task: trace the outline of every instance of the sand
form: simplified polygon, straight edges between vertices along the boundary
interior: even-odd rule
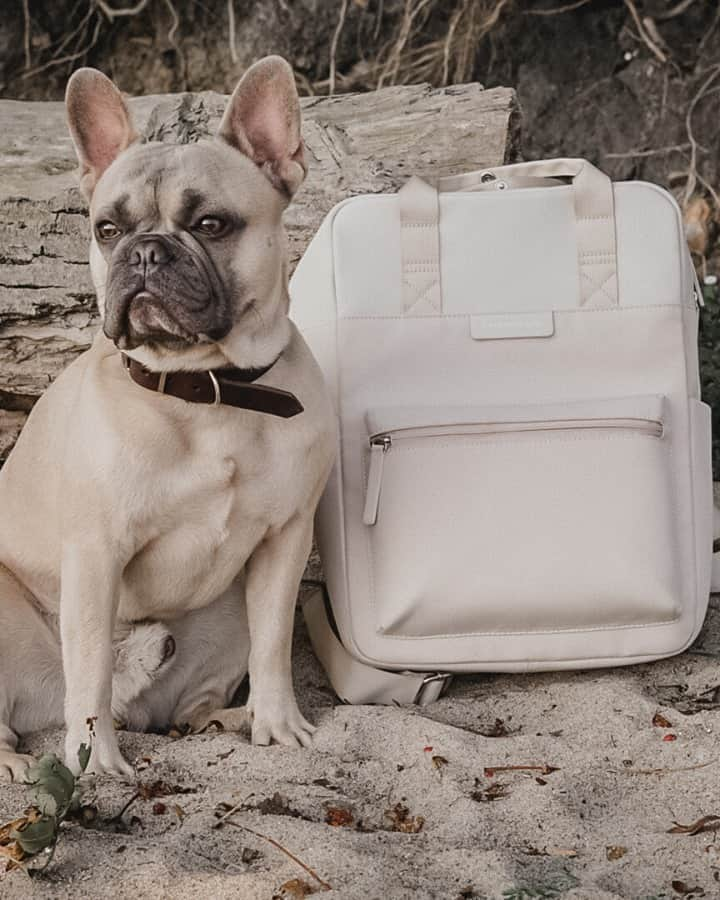
[[[720,598],[713,599],[704,631],[690,652],[666,661],[622,669],[557,674],[457,677],[445,697],[425,709],[339,706],[311,652],[300,618],[296,626],[295,677],[301,708],[319,727],[312,751],[251,747],[244,736],[216,732],[179,738],[121,733],[121,747],[139,765],[138,780],[146,785],[159,781],[174,794],[135,800],[118,824],[110,821],[136,792],[136,784],[110,778],[86,779],[85,802],[97,804],[98,817],[91,828],[72,823],[64,828],[55,858],[43,877],[31,881],[20,872],[0,874],[2,898],[234,898],[268,900],[287,882],[298,878],[324,896],[362,900],[505,898],[651,898],[691,896],[720,897],[720,833],[670,834],[668,829],[720,811],[720,746],[720,691],[705,693],[720,683]],[[22,785],[0,786],[0,823],[22,812],[29,793]],[[61,748],[60,731],[32,736],[25,744],[33,754]],[[215,828],[219,804],[239,805],[230,825]],[[543,768],[487,773],[486,768],[523,765]],[[287,849],[317,875],[313,877],[268,839]],[[659,711],[672,727],[652,724]],[[281,896],[303,896],[289,886]]]

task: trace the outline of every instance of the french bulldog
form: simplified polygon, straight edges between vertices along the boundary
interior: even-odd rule
[[[298,97],[291,68],[280,57],[267,57],[250,68],[238,83],[214,138],[183,145],[139,141],[121,93],[109,79],[94,69],[79,69],[68,81],[67,118],[81,168],[80,185],[90,210],[90,264],[102,325],[90,349],[65,369],[35,406],[0,476],[0,776],[21,779],[30,759],[16,752],[18,734],[58,724],[64,707],[66,764],[77,773],[79,745],[91,741],[90,772],[132,775],[132,768],[120,752],[113,716],[137,730],[186,723],[196,729],[215,719],[230,728],[249,723],[253,743],[309,746],[314,729],[298,711],[291,675],[291,639],[297,591],[311,545],[313,515],[334,458],[335,420],[321,372],[288,314],[287,266],[282,214],[306,173]],[[248,671],[251,693],[242,711],[225,708]]]

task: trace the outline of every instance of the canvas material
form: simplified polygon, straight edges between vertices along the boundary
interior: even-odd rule
[[[291,279],[291,312],[325,373],[338,416],[339,457],[318,510],[316,530],[338,632],[345,648],[361,663],[395,670],[520,671],[633,663],[679,652],[691,642],[701,626],[708,600],[712,545],[709,409],[700,401],[696,342],[698,313],[693,293],[693,274],[678,208],[668,193],[637,181],[612,185],[583,161],[554,161],[492,171],[509,186],[497,191],[474,175],[438,183],[436,244],[426,236],[423,257],[437,245],[438,295],[408,306],[403,264],[414,251],[402,234],[402,198],[392,195],[350,198],[330,213]],[[379,423],[393,442],[383,461],[375,525],[365,525],[368,481],[377,480],[370,440]],[[597,288],[587,293],[583,259],[603,259]],[[610,189],[614,246],[608,247],[606,190]],[[578,197],[578,172],[592,170],[590,187]],[[564,405],[570,410],[566,428],[549,427]],[[602,226],[578,226],[578,217],[597,214]],[[575,178],[571,184],[542,181],[542,174]],[[661,398],[661,413],[648,412],[647,398]],[[421,219],[432,206],[428,192],[418,208]],[[477,427],[491,420],[500,426],[494,434]]]

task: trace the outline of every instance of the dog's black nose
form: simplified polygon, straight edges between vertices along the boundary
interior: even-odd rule
[[[154,237],[137,242],[133,248],[131,254],[130,262],[133,267],[145,268],[161,266],[167,263],[171,258],[171,253],[165,242],[158,238]]]

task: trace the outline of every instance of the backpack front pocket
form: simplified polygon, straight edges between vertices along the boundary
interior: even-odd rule
[[[365,524],[375,625],[377,632],[399,637],[548,632],[654,625],[676,619],[680,611],[680,565],[673,511],[672,471],[664,398],[655,395],[527,406],[441,409],[421,408],[375,409],[366,415],[369,437],[365,465]]]

